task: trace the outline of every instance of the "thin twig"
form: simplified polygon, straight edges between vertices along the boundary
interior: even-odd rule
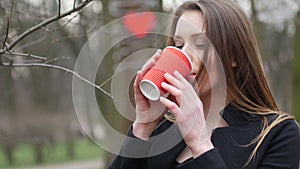
[[[41,28],[49,32],[53,31],[57,31],[62,29],[66,27],[67,25],[68,24],[75,18],[80,14],[82,13],[82,11],[81,9],[78,13],[71,18],[65,23],[61,26],[57,28],[53,29],[49,29],[45,27],[43,27]]]
[[[7,46],[6,45],[8,39],[10,27],[10,21],[9,17],[6,17],[7,21],[6,32],[5,38],[3,42],[3,46]]]
[[[107,81],[108,82],[114,78],[115,76],[120,75],[118,74],[122,72],[121,70],[119,73],[115,73],[110,77],[103,82],[102,84],[98,85],[98,86],[102,88],[106,83],[107,85]],[[126,69],[133,66],[131,65],[126,66],[128,67],[123,68],[124,71]]]
[[[12,2],[10,14],[10,18],[9,18],[11,22],[11,20],[12,16],[15,4],[15,0],[12,0]]]
[[[44,52],[43,50],[42,55],[46,55],[47,53],[51,48],[54,44],[60,41],[61,41],[74,38],[81,38],[87,36],[85,35],[80,35],[76,36],[68,36],[60,38],[55,39],[53,40],[49,43],[48,44],[48,45],[44,47]]]
[[[76,4],[76,0],[74,0],[73,3],[73,10],[75,8]]]
[[[28,54],[24,53],[20,53],[10,52],[5,52],[5,54],[16,56],[27,57],[35,59],[44,60],[42,61],[47,61],[48,59],[44,57],[33,55],[29,53]]]
[[[97,86],[102,87],[106,84],[106,83],[114,78],[117,74],[113,74],[113,76],[112,76],[103,82],[103,83]]]
[[[2,56],[3,57],[2,53],[3,49],[0,49],[0,66],[3,66]]]
[[[71,36],[67,36],[60,38],[55,39],[53,40],[49,43],[48,44],[45,48],[44,46],[45,51],[44,49],[43,55],[47,55],[46,54],[55,43],[61,41],[74,38],[82,38],[94,32],[98,27],[96,27],[100,25],[99,24],[100,20],[98,20],[98,21],[93,28],[92,28],[86,32],[87,35],[81,35]]]
[[[10,13],[10,14],[8,22],[8,29],[10,29],[10,24],[12,20],[12,17],[14,9],[15,4],[15,0],[12,0],[11,8]],[[7,31],[7,36],[9,33],[8,34],[9,30],[7,30]],[[5,41],[6,43],[8,39],[6,39]]]
[[[9,52],[5,52],[5,54],[16,56],[27,57],[41,60],[45,61],[49,60],[47,58],[43,57],[30,54],[21,53]]]
[[[41,38],[34,40],[33,40],[29,42],[23,43],[25,44],[20,45],[13,50],[19,50],[32,46],[36,44],[38,44],[42,42],[46,39],[46,33],[42,33],[39,37]]]
[[[3,42],[3,46],[6,47],[9,45],[7,43],[9,34],[10,26],[11,21],[14,8],[15,4],[15,0],[12,0],[11,3],[12,3],[11,6],[10,14],[9,18],[8,16],[6,17],[7,21],[6,33],[5,38]]]
[[[9,45],[8,49],[10,50],[18,43],[23,39],[33,32],[38,30],[55,21],[56,21],[81,9],[94,0],[86,0],[84,1],[76,7],[72,9],[61,14],[59,17],[57,16],[52,17],[47,19],[40,23],[36,25],[35,25],[29,29],[24,32],[12,41]]]
[[[65,56],[61,57],[55,58],[45,61],[47,62],[44,62],[44,64],[48,64],[59,60],[68,60],[71,58],[69,57],[63,57]]]
[[[57,16],[59,19],[61,12],[61,0],[58,0],[58,16]]]
[[[100,87],[91,82],[80,75],[76,72],[66,68],[56,65],[41,63],[16,63],[12,64],[8,63],[3,63],[3,66],[12,67],[37,67],[52,68],[64,71],[67,73],[69,73],[75,76],[86,83],[98,89],[106,95],[113,99],[115,98],[109,93]]]

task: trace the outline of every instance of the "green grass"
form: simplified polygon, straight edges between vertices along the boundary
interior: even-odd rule
[[[104,153],[102,149],[95,144],[88,140],[79,140],[75,142],[74,149],[74,158],[70,158],[67,154],[67,145],[65,144],[48,145],[44,146],[44,154],[45,160],[43,164],[52,164],[65,162],[70,161],[75,161],[95,158],[99,158],[103,157]],[[13,165],[9,165],[6,160],[5,153],[4,155],[3,149],[0,149],[0,168],[8,168],[6,167],[13,168],[11,167],[16,168],[25,167],[36,165],[35,162],[34,146],[27,144],[20,144],[15,148],[14,153],[15,164]]]

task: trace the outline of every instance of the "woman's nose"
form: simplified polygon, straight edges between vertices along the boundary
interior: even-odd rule
[[[182,48],[181,50],[190,58],[191,62],[193,62],[193,51],[191,47],[188,47],[190,46],[185,44]]]

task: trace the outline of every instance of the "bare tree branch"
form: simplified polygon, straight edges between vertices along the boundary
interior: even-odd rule
[[[86,83],[98,89],[106,95],[113,99],[115,99],[112,95],[100,87],[98,86],[86,79],[76,72],[71,70],[67,68],[62,67],[57,65],[55,65],[44,63],[3,63],[2,67],[3,66],[10,67],[37,67],[52,68],[64,71],[73,75],[81,80]]]
[[[67,59],[66,57],[56,58],[49,60],[47,58],[29,54],[19,53],[12,52],[12,50],[19,42],[32,33],[40,29],[47,29],[44,27],[54,22],[77,11],[82,11],[82,7],[83,8],[94,0],[85,0],[76,7],[76,0],[74,0],[73,7],[74,8],[61,14],[61,0],[58,0],[58,13],[57,15],[47,19],[42,22],[35,25],[25,31],[15,38],[9,43],[7,43],[10,26],[10,19],[12,15],[15,2],[15,0],[13,0],[12,5],[10,17],[7,21],[7,27],[6,36],[1,49],[0,47],[0,65],[6,67],[37,67],[52,68],[63,71],[69,73],[104,93],[106,95],[113,99],[114,99],[112,95],[103,89],[101,87],[114,77],[114,76],[106,80],[103,84],[99,85],[99,86],[83,77],[76,72],[64,67],[53,64],[48,63],[56,61],[60,59]],[[25,57],[33,59],[38,59],[39,61],[27,63],[24,62],[20,63],[15,63],[17,56],[21,57]],[[54,31],[64,28],[67,24],[71,22],[71,20],[78,16],[81,12],[70,19],[60,28],[55,29]],[[3,61],[3,56],[9,60],[7,61]]]
[[[9,52],[5,52],[5,54],[16,56],[26,57],[40,60],[45,61],[49,60],[47,58],[34,55],[30,54],[19,53]]]
[[[68,60],[71,58],[69,57],[63,57],[65,56],[61,57],[55,58],[45,61],[44,64],[48,64],[59,60]]]
[[[250,0],[251,6],[251,10],[253,19],[256,20],[257,18],[257,12],[255,6],[256,5],[254,0]]]
[[[70,10],[63,13],[60,16],[56,16],[49,18],[42,22],[32,27],[24,32],[16,38],[10,43],[8,45],[8,50],[10,50],[23,39],[33,32],[38,30],[47,25],[62,18],[75,12],[81,9],[94,0],[86,0],[84,1],[76,7]]]
[[[7,21],[6,33],[5,38],[3,42],[3,46],[5,49],[8,45],[7,43],[10,29],[10,25],[13,12],[15,3],[15,0],[12,0],[11,3],[11,7],[10,14],[9,18],[8,16],[6,17]]]
[[[114,73],[116,74],[112,74],[114,75],[112,76],[103,82],[102,84],[98,85],[98,87],[102,87],[110,81],[116,76],[117,76],[117,73]]]
[[[11,11],[10,12],[10,16],[9,20],[11,21],[12,16],[14,9],[15,4],[15,0],[12,0]]]

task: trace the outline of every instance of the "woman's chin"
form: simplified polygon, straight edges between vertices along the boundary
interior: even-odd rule
[[[186,77],[187,81],[191,83],[192,85],[196,80],[196,75],[190,74],[192,75],[189,75]]]

